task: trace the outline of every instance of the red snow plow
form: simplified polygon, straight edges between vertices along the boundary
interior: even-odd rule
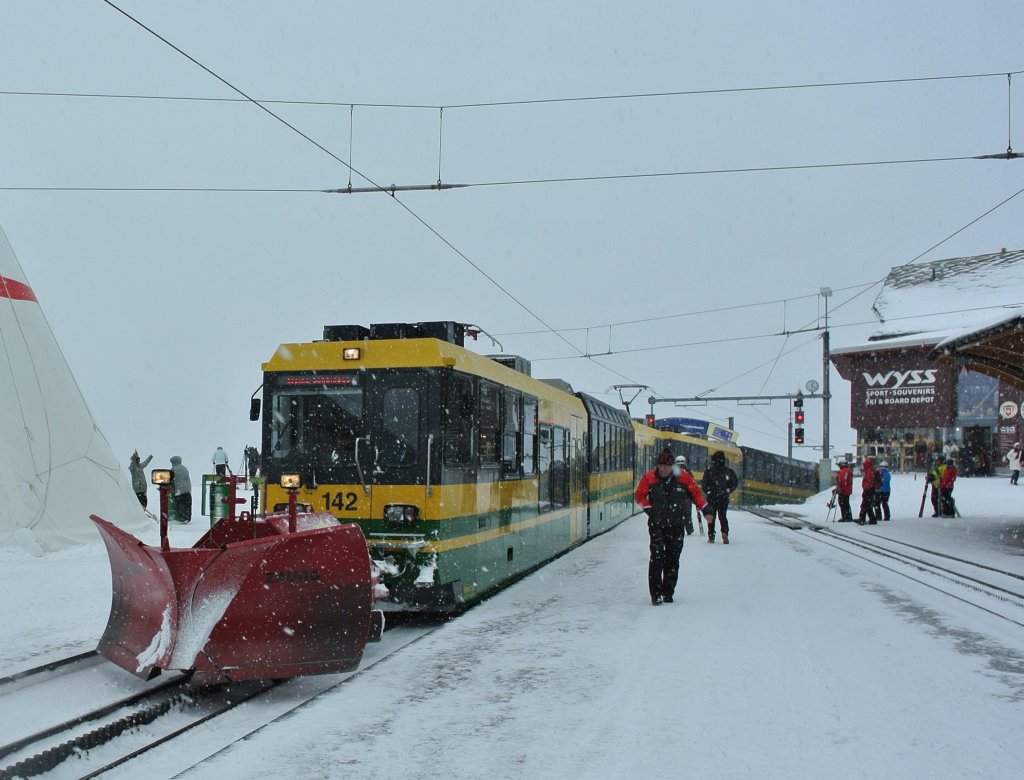
[[[167,540],[165,491],[161,485],[161,546],[150,546],[93,514],[107,549],[112,572],[113,596],[108,624],[97,648],[102,655],[132,673],[149,680],[164,670],[193,671],[192,684],[201,685],[260,678],[272,679],[349,670],[358,667],[366,642],[381,639],[383,614],[372,609],[373,588],[371,565],[364,536],[356,524],[340,524],[330,513],[297,512],[293,500],[290,510],[255,518],[246,512],[221,519],[191,548],[171,549]]]

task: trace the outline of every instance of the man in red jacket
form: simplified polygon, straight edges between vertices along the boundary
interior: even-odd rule
[[[839,469],[836,481],[836,489],[840,511],[840,515],[839,522],[850,522],[853,520],[850,502],[853,488],[853,471],[851,465],[844,460],[839,462]]]
[[[700,489],[687,471],[681,471],[678,476],[673,474],[673,452],[665,448],[656,458],[656,468],[646,473],[641,479],[635,492],[635,500],[647,515],[650,538],[649,588],[652,604],[672,603],[679,570],[679,560],[685,539],[685,522],[692,502],[708,516],[711,511]]]
[[[865,524],[865,516],[867,524],[877,524],[877,518],[875,510],[875,500],[876,478],[872,459],[866,457],[863,462],[862,495],[862,501],[857,522],[861,525]]]
[[[955,460],[949,458],[946,462],[946,467],[940,479],[939,486],[939,515],[945,517],[954,517],[956,513],[955,503],[952,495],[954,486],[958,473]]]

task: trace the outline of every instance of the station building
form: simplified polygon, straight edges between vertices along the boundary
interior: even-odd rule
[[[933,457],[953,455],[964,475],[988,475],[1004,465],[1003,457],[1016,441],[1024,441],[1024,354],[1020,338],[1024,325],[1024,250],[1006,251],[896,267],[890,271],[872,307],[880,327],[865,342],[830,351],[830,358],[842,378],[851,383],[850,425],[857,431],[856,456],[888,461],[891,468],[906,471],[927,469]]]

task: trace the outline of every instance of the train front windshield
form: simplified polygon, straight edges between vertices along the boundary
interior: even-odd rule
[[[324,468],[355,465],[356,438],[365,438],[363,407],[364,403],[363,388],[354,386],[325,387],[312,388],[285,388],[276,391],[272,397],[270,427],[270,448],[273,459],[282,464],[294,464]]]

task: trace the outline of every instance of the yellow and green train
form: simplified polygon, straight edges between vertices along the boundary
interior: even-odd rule
[[[573,389],[560,380],[532,379],[527,362],[516,356],[484,356],[463,347],[470,327],[453,321],[428,323],[326,326],[323,341],[281,345],[263,368],[262,469],[267,482],[267,506],[286,505],[289,496],[278,484],[281,474],[298,473],[302,479],[297,501],[361,526],[384,587],[382,607],[395,611],[455,611],[635,514],[632,493],[640,474],[651,467],[654,451],[666,445],[684,453],[701,469],[710,451],[723,449],[732,464],[742,466],[744,452],[739,448],[648,428],[631,420],[624,411]]]

